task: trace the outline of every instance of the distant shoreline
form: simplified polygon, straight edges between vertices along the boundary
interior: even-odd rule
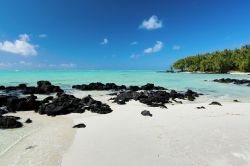
[[[240,75],[250,75],[250,72],[246,72],[234,71],[230,71],[226,73],[209,72],[205,72],[197,71],[196,72],[186,71],[180,72],[182,71],[159,71],[157,72],[170,73],[178,73],[193,74],[225,74]]]

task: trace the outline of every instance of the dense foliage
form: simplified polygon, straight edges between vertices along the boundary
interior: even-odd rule
[[[226,49],[223,51],[217,51],[212,53],[208,53],[200,55],[193,56],[189,56],[185,58],[181,59],[177,61],[173,64],[173,67],[182,71],[187,71],[196,72],[194,71],[208,72],[225,73],[229,71],[235,71],[250,72],[250,45],[246,45],[239,49],[230,50]]]

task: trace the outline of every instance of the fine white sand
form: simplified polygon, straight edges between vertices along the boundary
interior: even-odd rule
[[[88,113],[82,114],[72,114],[68,116],[73,119],[75,124],[81,123],[85,123],[87,127],[82,129],[77,129],[76,135],[73,143],[68,152],[65,153],[62,162],[62,166],[80,166],[84,165],[89,166],[137,166],[141,165],[146,166],[209,166],[250,166],[250,103],[223,103],[222,101],[223,106],[208,105],[208,102],[202,103],[192,103],[169,105],[167,109],[148,107],[136,101],[132,101],[125,105],[121,105],[113,104],[103,96],[99,96],[99,99],[110,104],[114,112],[106,115],[97,115]],[[154,117],[145,117],[140,114],[145,109],[150,111]],[[204,106],[207,108],[198,110],[196,106]]]
[[[12,165],[25,166],[29,165],[36,166],[56,166],[60,165],[65,166],[141,166],[167,166],[250,166],[250,103],[245,103],[221,102],[223,106],[207,105],[211,102],[204,97],[194,102],[185,102],[182,104],[167,105],[168,109],[157,108],[149,107],[136,101],[132,101],[125,105],[119,105],[107,100],[112,96],[106,96],[107,92],[85,92],[77,91],[73,94],[77,97],[81,97],[91,94],[93,98],[109,104],[114,111],[112,113],[104,115],[95,114],[88,111],[82,114],[71,114],[64,116],[50,117],[32,112],[19,112],[13,115],[22,117],[21,122],[31,117],[33,124],[24,124],[24,128],[9,130],[0,130],[0,166],[7,166]],[[144,110],[149,110],[153,115],[153,117],[145,117],[140,114]],[[86,128],[73,129],[72,126],[79,123],[86,123]],[[198,106],[205,106],[207,109],[197,109]]]
[[[72,128],[73,124],[71,120],[62,116],[53,117],[49,117],[45,115],[40,115],[32,111],[27,111],[23,112],[18,112],[12,115],[16,116],[21,117],[21,122],[23,122],[28,118],[32,119],[33,122],[31,124],[27,124],[23,123],[24,125],[22,128],[16,129],[0,130],[0,166],[57,166],[61,164],[62,155],[72,143],[75,132]]]

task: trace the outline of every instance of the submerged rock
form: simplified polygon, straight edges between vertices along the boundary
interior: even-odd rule
[[[153,116],[150,112],[150,111],[145,110],[140,113],[144,116],[148,116],[152,117]]]
[[[17,121],[17,120],[21,118],[17,117],[11,116],[1,116],[0,114],[0,129],[6,129],[19,128],[23,126],[21,122]]]
[[[85,128],[87,126],[83,123],[79,123],[81,124],[74,125],[73,128]]]

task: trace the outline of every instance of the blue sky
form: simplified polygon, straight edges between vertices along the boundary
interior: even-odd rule
[[[8,0],[0,0],[0,69],[134,69],[150,69],[161,70],[165,69],[177,59],[190,55],[229,48],[236,48],[242,45],[250,43],[250,0],[147,0],[143,1],[125,0],[52,0],[24,0],[20,1]]]

